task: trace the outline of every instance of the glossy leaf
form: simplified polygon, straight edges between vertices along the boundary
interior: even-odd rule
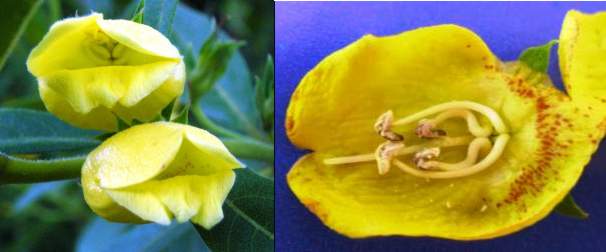
[[[2,34],[0,41],[0,68],[1,70],[12,50],[23,33],[25,28],[35,12],[36,12],[42,2],[41,0],[23,0],[19,1],[3,1],[0,6],[3,10],[3,24],[0,28],[0,34]]]
[[[12,109],[0,108],[0,151],[10,154],[23,153],[38,153],[64,151],[85,148],[93,148],[101,142],[94,137],[100,133],[94,131],[84,130],[76,128],[66,124],[50,114],[45,112],[23,109]]]
[[[274,251],[274,222],[273,218],[274,208],[274,188],[272,180],[262,177],[247,169],[236,170],[236,182],[223,207],[224,211],[224,219],[216,226],[210,230],[206,230],[198,226],[196,227],[208,247],[214,251]]]

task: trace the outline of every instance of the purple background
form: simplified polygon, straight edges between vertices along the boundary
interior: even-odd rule
[[[468,27],[480,35],[498,57],[504,60],[516,59],[521,51],[530,46],[539,45],[558,37],[561,23],[567,10],[574,9],[590,12],[606,9],[606,3],[515,3],[509,2],[487,3],[428,2],[424,3],[311,3],[277,2],[276,7],[276,115],[276,244],[277,251],[606,251],[606,179],[606,145],[599,149],[572,194],[581,206],[591,214],[585,222],[552,214],[535,225],[512,235],[487,241],[461,242],[429,238],[413,238],[393,237],[352,240],[342,236],[328,229],[311,213],[300,204],[286,184],[286,174],[294,162],[305,152],[294,147],[286,137],[283,126],[285,113],[291,94],[304,74],[330,53],[345,46],[367,33],[378,35],[394,34],[421,26],[449,23],[453,23]],[[550,74],[560,82],[556,58],[552,57]]]

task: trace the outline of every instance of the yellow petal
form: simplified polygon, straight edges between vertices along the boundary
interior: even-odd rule
[[[84,199],[91,209],[98,215],[108,220],[118,222],[144,223],[147,222],[118,204],[99,186],[99,180],[97,176],[98,166],[92,166],[92,158],[88,158],[85,163],[82,169],[81,184],[83,188]]]
[[[418,29],[393,36],[379,38],[368,36],[327,57],[305,76],[294,93],[287,112],[286,127],[289,138],[296,145],[316,152],[300,159],[288,173],[288,184],[298,198],[329,227],[349,237],[361,237],[390,235],[429,236],[466,240],[491,238],[508,234],[533,224],[548,214],[575,184],[601,137],[601,130],[587,120],[591,109],[574,104],[569,98],[551,86],[548,79],[535,78],[539,73],[530,73],[519,64],[502,64],[473,32],[459,26],[444,25]],[[384,111],[392,110],[395,118],[402,118],[434,105],[457,100],[473,101],[493,108],[504,120],[511,138],[499,160],[483,172],[462,178],[427,180],[413,176],[396,169],[382,176],[378,174],[375,162],[326,166],[322,160],[330,157],[371,153],[384,141],[374,130],[373,123]],[[443,150],[443,158],[448,162],[461,161],[467,151],[463,146]],[[408,144],[417,144],[420,140],[414,136],[415,125],[398,128]],[[459,134],[466,128],[453,122],[444,125],[447,132]]]
[[[176,47],[171,44],[169,40],[156,30],[146,25],[126,20],[99,20],[98,23],[101,29],[108,35],[120,43],[125,45],[132,49],[142,53],[152,55],[175,59],[180,59],[181,57]]]
[[[43,80],[39,80],[39,92],[47,110],[66,122],[77,127],[92,129],[100,129],[106,131],[117,131],[117,122],[115,116],[106,108],[102,107],[98,107],[92,110],[87,114],[81,114],[75,111],[69,103],[60,95],[51,89],[47,87]]]
[[[489,106],[498,106],[502,101],[500,93],[506,92],[506,84],[482,81],[487,78],[495,78],[485,68],[496,68],[498,61],[478,36],[466,29],[452,24],[433,27],[423,28],[393,36],[379,38],[368,35],[327,57],[304,77],[292,96],[286,116],[286,130],[291,141],[298,146],[319,151],[343,145],[355,151],[365,147],[359,143],[380,142],[368,121],[373,121],[390,108],[397,115],[410,114],[426,107],[447,101],[466,99],[479,102]],[[448,87],[456,84],[458,91],[454,92]],[[359,136],[354,138],[350,137],[354,132]],[[484,96],[489,92],[495,95]]]
[[[96,29],[98,20],[103,18],[102,14],[94,13],[88,16],[72,18],[68,18],[55,23],[41,41],[31,52],[28,58],[27,63],[28,70],[35,76],[44,76],[58,70],[65,69],[74,69],[94,67],[106,64],[91,56],[87,48],[83,46],[88,39],[90,33]]]
[[[121,105],[128,107],[132,106],[152,92],[162,84],[175,73],[177,64],[173,62],[161,62],[140,66],[110,66],[73,70],[66,70],[58,71],[47,77],[43,78],[48,87],[61,94],[70,104],[75,111],[82,114],[86,114],[96,107],[102,106],[110,109],[115,106],[119,101]]]
[[[153,120],[163,108],[167,106],[170,102],[181,95],[183,91],[185,79],[185,67],[182,61],[177,67],[171,77],[170,77],[156,89],[154,90],[142,99],[138,101],[135,99],[130,99],[137,102],[136,104],[129,106],[123,105],[119,103],[113,108],[113,111],[126,122],[130,122],[134,119],[136,119],[143,122]],[[150,90],[139,90],[135,89],[130,93],[132,93],[131,97],[136,97],[137,92],[140,92],[138,97],[142,96],[140,94],[148,92]]]
[[[107,188],[111,189],[125,187],[143,182],[152,178],[158,174],[170,164],[180,149],[183,137],[183,133],[179,128],[167,127],[162,125],[166,123],[154,123],[150,124],[144,124],[135,126],[120,132],[108,139],[90,154],[91,164],[98,169],[97,175],[99,179],[99,183],[102,188]]]
[[[174,216],[178,222],[184,222],[190,220],[208,229],[215,225],[223,218],[222,205],[233,185],[235,180],[235,173],[230,170],[205,176],[191,175],[174,177],[161,180],[154,180],[130,187],[120,189],[106,190],[109,196],[122,206],[143,219],[166,225],[170,223],[171,216]]]
[[[606,23],[606,12],[602,12],[594,14],[586,14],[573,10],[568,12],[564,20],[559,40],[560,45],[558,50],[560,67],[566,90],[573,100],[581,106],[590,107],[594,109],[591,114],[598,124],[603,122],[606,111],[595,108],[599,107],[603,107],[606,102],[606,85],[603,84],[606,77],[606,41],[604,34]],[[606,125],[601,125],[603,129]]]

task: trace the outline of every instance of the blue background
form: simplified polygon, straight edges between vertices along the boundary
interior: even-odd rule
[[[462,242],[428,238],[410,238],[396,237],[361,239],[355,240],[344,237],[328,229],[311,213],[298,202],[286,183],[286,175],[292,164],[305,153],[292,145],[287,138],[283,127],[285,111],[293,91],[303,75],[330,53],[343,47],[365,34],[388,35],[423,26],[447,23],[453,23],[468,27],[480,35],[496,55],[503,60],[514,60],[526,47],[543,44],[552,39],[558,39],[561,23],[567,10],[574,9],[590,12],[606,9],[606,3],[566,3],[562,2],[526,3],[463,3],[449,2],[405,3],[311,3],[277,2],[276,7],[276,125],[276,251],[606,251],[606,162],[606,143],[597,152],[572,193],[576,200],[590,215],[589,220],[581,221],[552,214],[535,225],[512,235],[487,241]],[[560,83],[556,57],[552,57],[550,74]]]

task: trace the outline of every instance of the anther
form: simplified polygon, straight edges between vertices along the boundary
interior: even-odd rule
[[[427,161],[431,160],[438,157],[440,154],[440,148],[436,147],[432,147],[434,148],[426,148],[416,153],[413,158],[413,163],[419,168],[424,169],[428,169],[433,168],[429,165],[427,165]]]
[[[400,149],[404,148],[404,144],[401,142],[393,142],[387,141],[378,147],[375,153],[375,157],[377,162],[379,175],[382,175],[388,172],[390,168],[392,159],[397,155]]]
[[[434,129],[435,125],[428,120],[424,119],[420,121],[419,120],[419,124],[415,130],[415,133],[418,137],[423,138],[435,138],[439,137],[446,136],[446,132],[444,130],[438,129]]]
[[[399,141],[403,141],[404,137],[403,136],[392,131],[391,129],[393,121],[393,112],[390,110],[380,116],[374,125],[374,128],[377,133],[381,136],[387,140],[396,142]]]

